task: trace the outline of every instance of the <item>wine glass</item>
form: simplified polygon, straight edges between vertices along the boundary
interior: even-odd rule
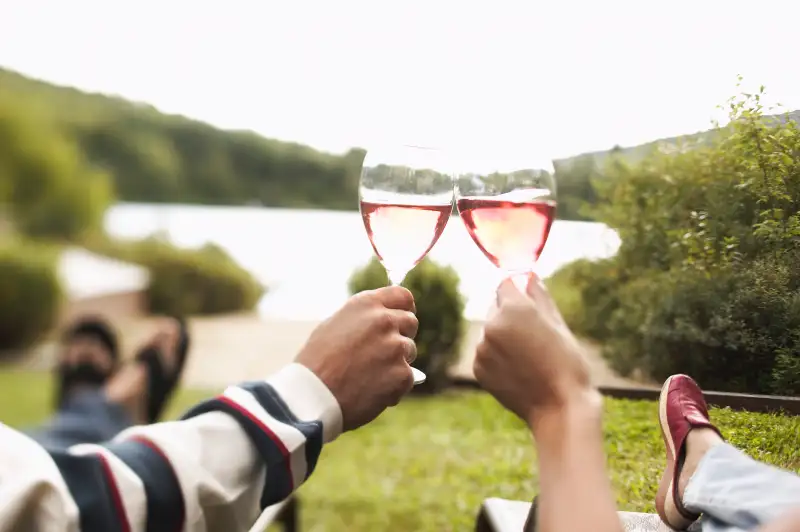
[[[440,237],[452,213],[454,195],[452,174],[448,170],[442,153],[436,149],[402,145],[376,148],[368,151],[363,163],[360,184],[360,210],[367,234],[377,257],[385,269],[392,286],[401,284],[408,272],[425,257]],[[426,374],[413,367],[415,385],[424,382]]]
[[[513,280],[523,292],[547,241],[556,212],[556,188],[552,163],[548,161],[531,162],[525,161],[504,160],[499,162],[467,161],[455,174],[455,190],[457,209],[472,239],[487,258]]]

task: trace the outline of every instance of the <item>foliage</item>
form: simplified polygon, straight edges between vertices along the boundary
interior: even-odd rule
[[[658,150],[635,166],[612,159],[605,171],[608,178],[597,189],[601,200],[593,211],[596,217],[618,231],[622,241],[617,257],[597,264],[575,263],[559,273],[561,287],[568,278],[575,291],[568,319],[579,332],[603,343],[612,366],[626,374],[637,369],[658,380],[676,372],[692,373],[705,387],[731,391],[800,394],[800,244],[800,132],[793,121],[764,118],[760,94],[746,94],[730,101],[731,125],[718,129],[706,143],[668,151]]]
[[[619,298],[617,291],[619,284],[617,276],[615,261],[611,259],[594,261],[584,260],[576,261],[563,267],[546,279],[547,286],[567,322],[576,333],[600,341],[607,340],[611,334],[608,325],[608,317],[619,305]],[[590,306],[585,305],[586,300],[593,302]]]
[[[326,154],[306,146],[263,138],[250,131],[224,131],[203,123],[182,117],[162,114],[151,106],[99,94],[92,94],[35,80],[0,68],[0,94],[14,106],[25,104],[52,116],[64,135],[78,147],[82,157],[95,167],[111,175],[116,193],[125,201],[239,205],[246,204],[304,208],[355,209],[363,150],[353,149],[343,155]],[[612,179],[603,171],[610,160],[617,158],[637,164],[654,150],[684,145],[703,146],[713,141],[714,133],[703,132],[626,148],[590,153],[553,161],[557,183],[560,219],[590,220],[595,216],[590,207],[600,200],[596,186]]]
[[[334,209],[351,209],[357,206],[359,170],[365,152],[355,149],[344,155],[326,154],[302,145],[265,139],[249,131],[222,131],[206,124],[178,116],[163,115],[151,107],[97,94],[90,94],[33,80],[0,68],[0,93],[13,106],[28,102],[52,116],[64,135],[76,143],[83,155],[93,166],[110,173],[120,198],[126,201],[219,204],[261,204],[269,206],[301,207],[318,206]],[[48,157],[41,164],[56,165]]]
[[[414,295],[416,303],[419,328],[416,340],[419,355],[413,365],[427,374],[427,380],[422,389],[434,391],[438,389],[446,382],[448,369],[458,359],[460,343],[465,330],[465,321],[463,317],[464,303],[458,287],[460,281],[455,271],[449,267],[443,267],[426,258],[409,273],[403,283]],[[349,288],[352,294],[389,285],[386,271],[374,257],[365,267],[354,272],[349,282]]]
[[[160,238],[151,238],[142,241],[124,242],[105,239],[88,243],[88,247],[99,253],[121,260],[141,265],[149,269],[150,281],[148,289],[148,299],[151,312],[179,316],[226,313],[253,309],[264,294],[265,289],[249,272],[241,267],[221,248],[211,244],[199,249],[181,249]]]
[[[518,419],[504,410],[488,394],[476,393],[446,393],[435,397],[407,398],[365,428],[343,435],[326,448],[314,473],[298,494],[302,502],[301,525],[304,530],[334,530],[435,531],[472,529],[480,503],[488,496],[529,501],[536,492],[538,474],[529,432]],[[664,465],[664,453],[657,422],[657,405],[651,402],[606,399],[604,417],[604,438],[611,480],[620,510],[654,512],[653,500]],[[800,454],[796,441],[800,430],[800,417],[757,414],[712,408],[711,417],[720,427],[727,440],[755,459],[800,473]],[[0,371],[0,418],[12,427],[26,428],[50,416],[50,376],[43,373]],[[180,389],[168,411],[168,419],[176,419],[197,401],[215,395],[210,391]]]
[[[558,202],[558,219],[577,220],[592,220],[587,208],[597,202],[597,193],[595,189],[595,181],[602,178],[595,159],[589,155],[580,155],[569,159],[557,160],[553,162],[555,171],[555,179],[557,184]]]
[[[36,245],[25,244],[13,240],[0,244],[0,332],[0,350],[16,349],[28,346],[49,331],[57,319],[62,299],[62,292],[57,269],[57,254],[51,249]]]
[[[112,197],[110,182],[104,173],[88,168],[75,144],[56,131],[54,124],[36,109],[0,92],[0,217],[6,217],[17,231],[31,236],[61,239],[76,239],[101,228],[103,214]]]

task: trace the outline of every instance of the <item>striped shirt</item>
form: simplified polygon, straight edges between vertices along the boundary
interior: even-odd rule
[[[342,430],[341,409],[331,392],[308,368],[293,363],[265,381],[250,382],[228,388],[220,396],[195,406],[181,420],[130,428],[105,445],[77,445],[65,451],[47,450],[26,436],[0,423],[0,532],[120,532],[236,531],[249,529],[261,510],[286,498],[305,481],[315,468],[323,444],[334,440]]]

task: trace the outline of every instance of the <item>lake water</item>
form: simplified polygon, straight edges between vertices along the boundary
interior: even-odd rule
[[[359,212],[242,207],[211,207],[176,205],[120,204],[109,210],[105,223],[109,234],[124,238],[139,238],[163,231],[178,245],[195,247],[211,241],[227,250],[235,259],[269,287],[269,292],[259,304],[260,315],[303,320],[323,319],[337,309],[347,297],[347,281],[354,269],[366,263],[373,255]],[[460,220],[454,216],[429,256],[436,262],[453,266],[461,278],[461,290],[467,301],[465,313],[469,319],[483,319],[494,296],[494,289],[502,276],[473,243]],[[617,234],[600,223],[556,221],[537,267],[538,273],[544,278],[563,265],[580,258],[600,258],[613,255],[620,244]]]

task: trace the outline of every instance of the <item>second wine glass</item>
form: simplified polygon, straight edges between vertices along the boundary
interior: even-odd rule
[[[461,218],[474,242],[490,261],[523,288],[546,244],[556,212],[556,186],[551,162],[525,163],[497,163],[488,165],[483,161],[472,166],[467,166],[455,176],[456,205]]]
[[[408,272],[425,257],[440,237],[452,213],[454,196],[453,180],[442,153],[435,149],[413,146],[379,147],[368,152],[363,163],[360,184],[360,210],[367,234],[377,257],[386,270],[390,282],[394,285],[401,284]],[[425,374],[413,367],[415,385],[425,381]]]

